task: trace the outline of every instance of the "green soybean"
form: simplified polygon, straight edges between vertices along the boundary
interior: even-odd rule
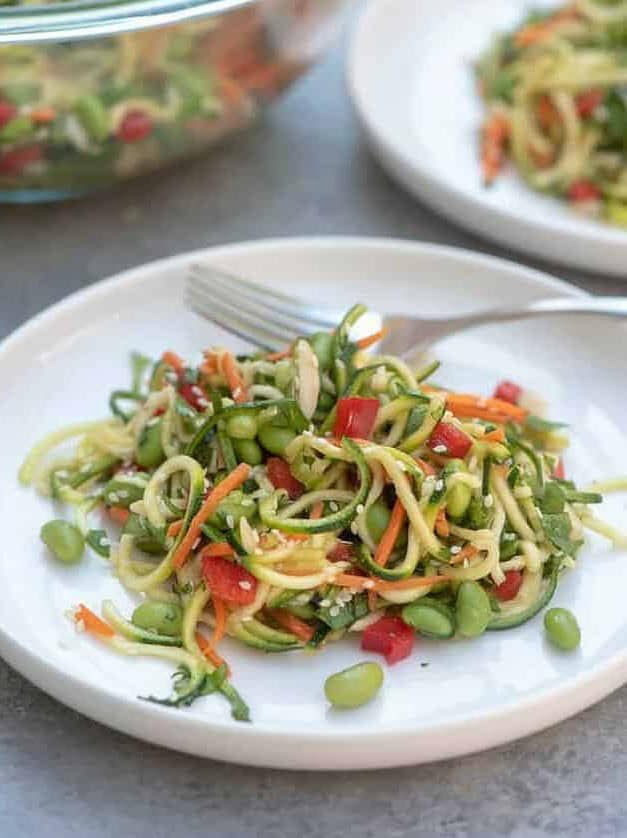
[[[230,493],[218,506],[214,513],[209,517],[208,522],[212,525],[221,529],[238,527],[239,523],[242,518],[250,519],[256,514],[257,508],[255,501],[249,497],[240,490],[235,490]]]
[[[144,468],[155,468],[163,462],[165,458],[161,439],[162,421],[159,419],[152,424],[148,424],[143,430],[140,436],[136,456],[137,463]]]
[[[559,649],[565,651],[571,651],[575,649],[579,646],[581,638],[581,634],[579,626],[575,617],[569,610],[562,608],[552,608],[547,611],[544,617],[544,625],[548,638],[553,645]]]
[[[226,424],[226,432],[231,438],[239,440],[252,440],[256,437],[258,428],[255,418],[251,415],[242,414],[231,417]]]
[[[401,614],[403,621],[414,628],[424,636],[435,638],[448,638],[454,635],[456,623],[453,610],[444,604],[431,597],[424,597],[405,606],[402,610]]]
[[[99,143],[104,141],[107,137],[109,133],[109,117],[106,109],[100,99],[94,95],[88,94],[81,97],[76,101],[75,108],[76,114],[81,124],[91,139]]]
[[[233,439],[233,447],[238,459],[252,466],[260,465],[263,461],[264,456],[261,448],[257,442],[252,439]]]
[[[181,632],[183,612],[179,604],[147,600],[139,605],[134,611],[132,617],[132,623],[139,628],[168,636],[179,636]]]
[[[492,615],[489,597],[481,585],[474,581],[463,581],[458,588],[456,603],[456,618],[458,631],[462,636],[470,638],[478,636],[484,632]]]
[[[59,561],[68,564],[75,564],[82,558],[85,544],[83,535],[77,527],[62,519],[54,519],[44,524],[40,531],[40,538]]]
[[[383,500],[377,500],[369,506],[366,512],[366,524],[369,532],[373,540],[378,543],[389,526],[391,516],[391,512]]]
[[[105,486],[103,492],[104,500],[106,504],[120,507],[127,508],[133,503],[142,499],[148,481],[144,477],[128,476],[127,478],[121,477],[112,478]]]
[[[320,370],[325,371],[330,369],[333,359],[333,352],[334,336],[327,332],[317,332],[310,336],[309,342],[318,360]]]
[[[383,669],[376,663],[372,662],[362,662],[330,676],[326,680],[324,686],[325,695],[328,701],[335,707],[348,709],[358,707],[372,700],[380,689],[384,679]]]
[[[288,444],[296,437],[296,433],[288,428],[278,427],[268,424],[262,426],[259,430],[258,437],[259,441],[264,448],[272,454],[279,455],[283,454]]]

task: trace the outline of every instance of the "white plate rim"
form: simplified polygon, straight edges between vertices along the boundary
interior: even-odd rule
[[[58,670],[14,636],[0,629],[0,654],[15,669],[47,693],[86,716],[135,737],[174,749],[206,757],[253,765],[316,770],[389,767],[437,760],[483,750],[539,731],[588,707],[627,681],[627,652],[620,652],[571,679],[564,685],[536,693],[498,711],[475,715],[473,726],[462,721],[440,722],[425,731],[389,729],[384,726],[356,740],[355,733],[331,729],[323,734],[297,733],[256,725],[234,726],[192,716],[110,693],[85,679]],[[393,239],[342,236],[259,240],[196,250],[141,265],[79,290],[27,321],[0,343],[0,364],[8,351],[59,315],[67,314],[85,301],[138,282],[149,281],[152,271],[181,268],[198,259],[217,259],[242,250],[343,248],[397,249],[488,265],[520,274],[544,287],[567,294],[585,296],[585,292],[547,274],[502,259],[458,248]]]
[[[366,86],[362,81],[362,69],[372,56],[363,46],[381,15],[386,15],[386,6],[398,0],[369,0],[354,30],[349,47],[346,68],[347,85],[360,122],[374,152],[382,166],[395,180],[436,211],[460,226],[481,236],[510,246],[521,252],[580,269],[600,272],[625,278],[625,265],[627,261],[627,232],[620,236],[617,229],[601,224],[583,228],[575,234],[564,230],[559,224],[547,225],[523,214],[516,213],[512,206],[495,207],[475,196],[463,193],[438,178],[396,142],[395,136],[377,117],[377,108],[373,107]],[[409,9],[412,0],[405,0]]]

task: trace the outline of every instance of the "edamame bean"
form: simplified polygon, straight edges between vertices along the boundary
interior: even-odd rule
[[[257,434],[257,423],[254,417],[250,415],[243,414],[231,417],[226,424],[226,431],[230,438],[240,440],[253,440]]]
[[[569,610],[562,608],[552,608],[545,613],[544,620],[544,624],[548,638],[553,645],[559,649],[565,651],[571,651],[575,649],[579,646],[581,638],[581,632],[575,616]]]
[[[147,424],[140,436],[136,456],[137,463],[144,468],[155,468],[162,463],[165,458],[161,438],[162,421],[159,419],[152,424]]]
[[[182,623],[182,608],[175,603],[169,603],[147,600],[139,605],[134,611],[132,617],[132,623],[139,628],[168,636],[175,636],[180,635]]]
[[[105,486],[103,492],[105,504],[109,505],[127,508],[133,503],[142,499],[147,483],[147,479],[143,476],[128,475],[130,476],[113,477]]]
[[[333,358],[333,348],[334,336],[327,332],[317,332],[310,336],[309,342],[314,352],[318,359],[320,372],[321,371],[330,369]]]
[[[285,359],[277,363],[275,369],[275,386],[285,393],[294,376],[294,365],[291,360]]]
[[[234,450],[239,460],[244,462],[252,466],[260,465],[263,461],[263,453],[258,443],[252,439],[234,439],[233,444]]]
[[[84,537],[77,527],[62,519],[54,519],[44,524],[40,531],[40,538],[57,558],[63,563],[72,564],[79,562],[84,552]]]
[[[99,143],[105,140],[109,133],[109,117],[106,109],[100,99],[96,96],[88,94],[79,98],[75,105],[76,114],[81,124],[91,139]]]
[[[259,429],[258,436],[259,441],[264,448],[269,452],[279,456],[284,453],[287,446],[296,436],[295,432],[287,428],[266,424]]]
[[[414,602],[404,606],[401,613],[402,619],[409,625],[425,636],[435,638],[449,638],[455,633],[455,616],[452,609],[432,597],[425,596]]]
[[[391,518],[391,513],[385,502],[379,499],[370,505],[366,512],[366,524],[369,532],[373,540],[378,543],[387,529]]]
[[[470,638],[478,636],[484,632],[492,615],[489,597],[481,585],[474,581],[463,581],[458,588],[456,603],[456,611],[457,629],[462,636]]]
[[[339,708],[356,708],[372,700],[378,692],[384,680],[383,669],[375,662],[362,662],[330,676],[326,680],[324,686],[325,696],[332,705]]]

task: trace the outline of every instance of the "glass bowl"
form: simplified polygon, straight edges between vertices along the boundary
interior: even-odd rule
[[[272,101],[317,59],[337,30],[347,0],[140,0],[136,2],[76,2],[6,5],[7,0],[0,0],[0,202],[48,201],[78,196],[197,154],[250,124],[265,105]]]

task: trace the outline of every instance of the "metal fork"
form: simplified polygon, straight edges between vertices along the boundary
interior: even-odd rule
[[[256,346],[273,351],[282,349],[297,337],[336,327],[344,312],[309,303],[243,278],[232,275],[208,264],[194,264],[190,270],[187,280],[185,297],[188,306],[198,314]],[[371,321],[371,334],[384,327],[385,335],[377,351],[410,357],[440,339],[471,327],[550,315],[603,315],[627,318],[627,297],[566,297],[537,300],[516,306],[495,308],[444,318],[421,318],[398,315],[376,315]]]

